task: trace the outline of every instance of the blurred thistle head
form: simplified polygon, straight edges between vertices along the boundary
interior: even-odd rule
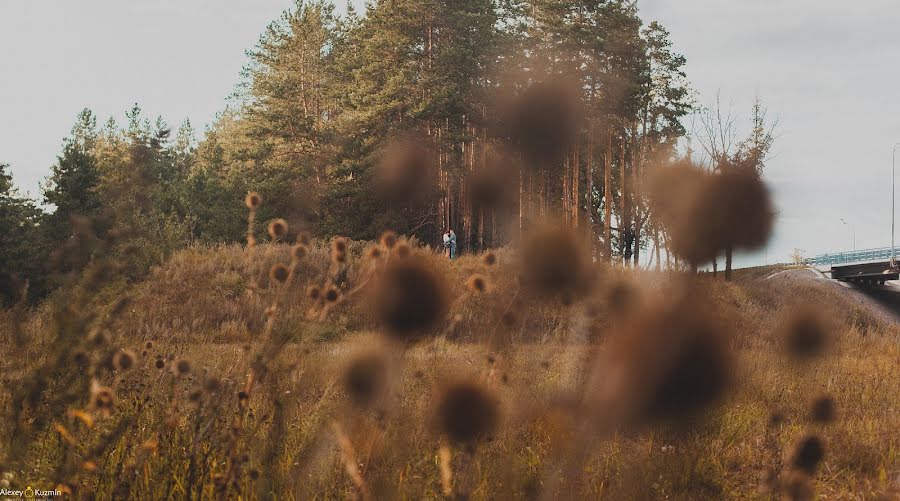
[[[275,263],[270,269],[270,279],[275,282],[281,283],[285,283],[289,278],[290,272],[287,266],[282,263]]]
[[[527,89],[516,99],[504,120],[515,148],[522,153],[529,166],[543,168],[559,165],[559,161],[574,138],[579,127],[580,111],[580,99],[576,88],[569,84],[560,80],[548,80],[533,85]]]
[[[465,179],[469,197],[475,207],[482,209],[502,209],[514,206],[518,199],[518,185],[509,181],[518,178],[519,172],[509,157],[492,151],[486,154],[485,165],[475,170]]]
[[[332,241],[332,253],[346,253],[349,248],[349,244],[347,239],[343,237],[335,237]]]
[[[161,358],[157,358],[154,364],[154,366],[158,369],[160,369],[164,368],[165,364],[165,361]]]
[[[380,238],[380,243],[387,249],[391,249],[398,243],[398,236],[394,231],[388,230],[383,232]]]
[[[119,371],[126,371],[133,367],[136,359],[134,353],[128,350],[120,350],[113,355],[112,362],[114,368]]]
[[[376,260],[381,258],[383,253],[381,247],[374,245],[370,245],[366,250],[365,256],[370,259]]]
[[[300,261],[308,255],[308,249],[306,245],[302,244],[297,244],[292,247],[291,253],[292,259],[296,261]]]
[[[268,228],[268,232],[271,238],[276,241],[282,240],[287,236],[288,230],[288,226],[287,222],[283,219],[278,218],[274,220],[269,223]]]
[[[723,166],[721,172],[709,175],[686,161],[680,161],[673,165],[657,169],[649,184],[652,204],[667,230],[673,252],[695,264],[699,264],[711,261],[724,251],[740,249],[751,250],[761,247],[766,243],[771,232],[775,214],[769,192],[763,181],[753,170],[735,166]]]
[[[145,344],[145,348],[147,349],[151,349],[153,346],[153,342],[151,341],[147,341]]]
[[[98,412],[105,417],[109,417],[112,413],[115,401],[115,394],[112,388],[100,385],[96,380],[91,380],[89,408],[93,411]]]
[[[790,465],[794,468],[810,475],[814,475],[818,466],[824,458],[825,450],[823,441],[817,435],[808,435],[801,438],[795,445],[790,458]]]
[[[438,428],[451,442],[458,444],[472,444],[493,434],[499,423],[500,412],[498,399],[483,386],[471,381],[463,381],[450,384],[438,395],[435,410],[435,417]]]
[[[609,408],[620,407],[623,411],[622,419],[638,423],[660,421],[685,422],[721,400],[732,381],[732,357],[723,328],[710,314],[703,300],[689,293],[680,294],[632,313],[614,340],[614,344],[610,351],[610,363],[600,369],[610,371],[612,385],[603,392],[601,406]]]
[[[497,262],[497,257],[495,253],[491,251],[485,253],[482,257],[482,263],[487,266],[494,266]]]
[[[370,303],[378,320],[391,336],[401,340],[412,340],[436,328],[444,318],[448,307],[448,297],[443,280],[429,263],[423,258],[411,258],[390,261],[375,282]]]
[[[110,336],[107,330],[99,327],[95,327],[90,331],[88,335],[87,342],[91,345],[97,347],[108,345],[110,342]]]
[[[375,167],[374,186],[379,197],[390,204],[400,204],[425,200],[434,189],[433,169],[431,163],[431,153],[429,149],[423,142],[409,138],[398,138],[390,141],[381,151]]]
[[[336,302],[340,296],[340,292],[338,288],[332,285],[327,288],[324,293],[324,298],[326,302],[332,303]]]
[[[310,233],[306,231],[302,231],[297,234],[296,241],[299,244],[306,246],[310,245],[312,239]]]
[[[569,297],[581,295],[590,288],[590,266],[584,246],[577,236],[562,225],[545,225],[530,233],[524,242],[521,254],[521,269],[519,277],[523,287],[536,295],[546,297]]]
[[[395,255],[400,258],[404,258],[409,257],[412,253],[412,247],[406,242],[400,242],[395,246],[394,251]]]
[[[185,376],[191,372],[192,368],[190,361],[182,358],[175,361],[172,367],[174,372],[176,376]]]
[[[828,395],[820,395],[814,399],[810,407],[810,419],[811,421],[824,424],[833,422],[835,419],[837,414],[836,405],[833,398]]]
[[[312,285],[307,288],[306,293],[307,297],[314,301],[320,299],[322,293],[321,288],[317,286]]]
[[[249,192],[245,198],[245,206],[252,211],[258,210],[262,203],[262,197],[258,193],[254,192]]]
[[[210,393],[217,393],[222,389],[222,384],[219,379],[214,377],[209,377],[204,384],[204,390]]]
[[[820,313],[811,307],[803,306],[788,313],[781,321],[778,337],[783,341],[785,350],[790,357],[796,360],[809,360],[820,356],[826,351],[831,340],[831,328],[827,319]]]
[[[488,286],[485,277],[479,274],[473,274],[467,279],[466,283],[466,287],[471,291],[477,293],[482,293],[486,292]]]
[[[389,372],[388,359],[382,350],[373,350],[357,354],[350,361],[345,368],[343,376],[343,387],[345,392],[354,404],[362,408],[367,408],[373,405],[386,394],[388,387],[388,376]]]

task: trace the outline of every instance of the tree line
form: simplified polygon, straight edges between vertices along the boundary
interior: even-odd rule
[[[143,270],[191,242],[238,242],[245,237],[240,200],[250,190],[266,198],[260,218],[285,217],[291,228],[309,230],[318,235],[371,239],[388,228],[437,246],[443,229],[454,228],[463,252],[503,245],[541,218],[553,215],[590,237],[597,258],[629,263],[668,260],[666,228],[655,217],[644,188],[648,173],[679,156],[679,142],[688,133],[683,122],[695,106],[684,69],[686,58],[673,50],[668,31],[656,21],[645,25],[631,0],[378,0],[338,17],[329,1],[295,0],[295,4],[267,27],[252,50],[233,98],[198,142],[188,121],[175,132],[161,119],[149,120],[136,104],[123,127],[111,120],[100,127],[89,109],[80,113],[42,192],[47,212],[15,191],[4,166],[0,180],[4,282],[12,284],[16,275],[29,277],[30,295],[42,295],[59,281],[46,265],[65,271],[79,267],[61,251],[82,230],[121,242],[114,251],[126,253],[135,270]],[[764,121],[734,150],[712,149],[708,156],[713,170],[736,161],[762,163],[772,139]],[[381,177],[385,155],[392,155],[400,173]],[[403,164],[424,165],[428,175],[411,179]],[[711,128],[728,129],[728,124],[709,122]],[[712,131],[707,146],[718,145]]]

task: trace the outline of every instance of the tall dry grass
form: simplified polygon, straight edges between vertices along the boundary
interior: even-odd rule
[[[898,496],[900,477],[900,329],[816,282],[749,279],[733,283],[669,273],[608,269],[570,259],[558,266],[561,244],[521,251],[504,250],[450,261],[414,243],[389,237],[380,243],[302,240],[301,247],[279,242],[287,232],[270,226],[273,242],[185,249],[136,284],[117,278],[114,260],[95,260],[82,277],[32,312],[3,312],[0,481],[10,487],[54,488],[78,498],[302,499],[359,497],[366,499],[469,497],[478,499],[661,498],[698,499],[790,497],[867,498]],[[787,348],[796,330],[789,327],[804,306],[821,313],[822,354],[797,360]]]

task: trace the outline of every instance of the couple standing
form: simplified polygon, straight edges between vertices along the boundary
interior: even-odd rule
[[[452,229],[448,229],[446,233],[444,233],[442,238],[445,251],[445,255],[446,255],[451,259],[455,259],[457,252],[457,238],[455,234]]]

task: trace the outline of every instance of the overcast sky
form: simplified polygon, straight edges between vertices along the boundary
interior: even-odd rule
[[[762,98],[772,116],[780,118],[779,137],[766,176],[775,193],[781,217],[767,253],[739,258],[740,265],[787,260],[792,248],[802,248],[809,254],[850,248],[853,229],[840,223],[842,218],[855,226],[857,248],[890,246],[891,148],[900,138],[900,3],[894,0],[640,0],[644,21],[659,20],[670,30],[676,49],[688,58],[687,74],[702,104],[711,105],[720,91],[723,105],[738,115],[743,130],[755,95]],[[112,115],[124,123],[124,112],[138,101],[149,116],[161,115],[174,127],[188,117],[201,131],[223,107],[246,60],[244,51],[253,46],[263,28],[290,4],[292,0],[0,0],[0,162],[10,163],[18,186],[36,196],[79,110],[88,106],[103,120]]]

